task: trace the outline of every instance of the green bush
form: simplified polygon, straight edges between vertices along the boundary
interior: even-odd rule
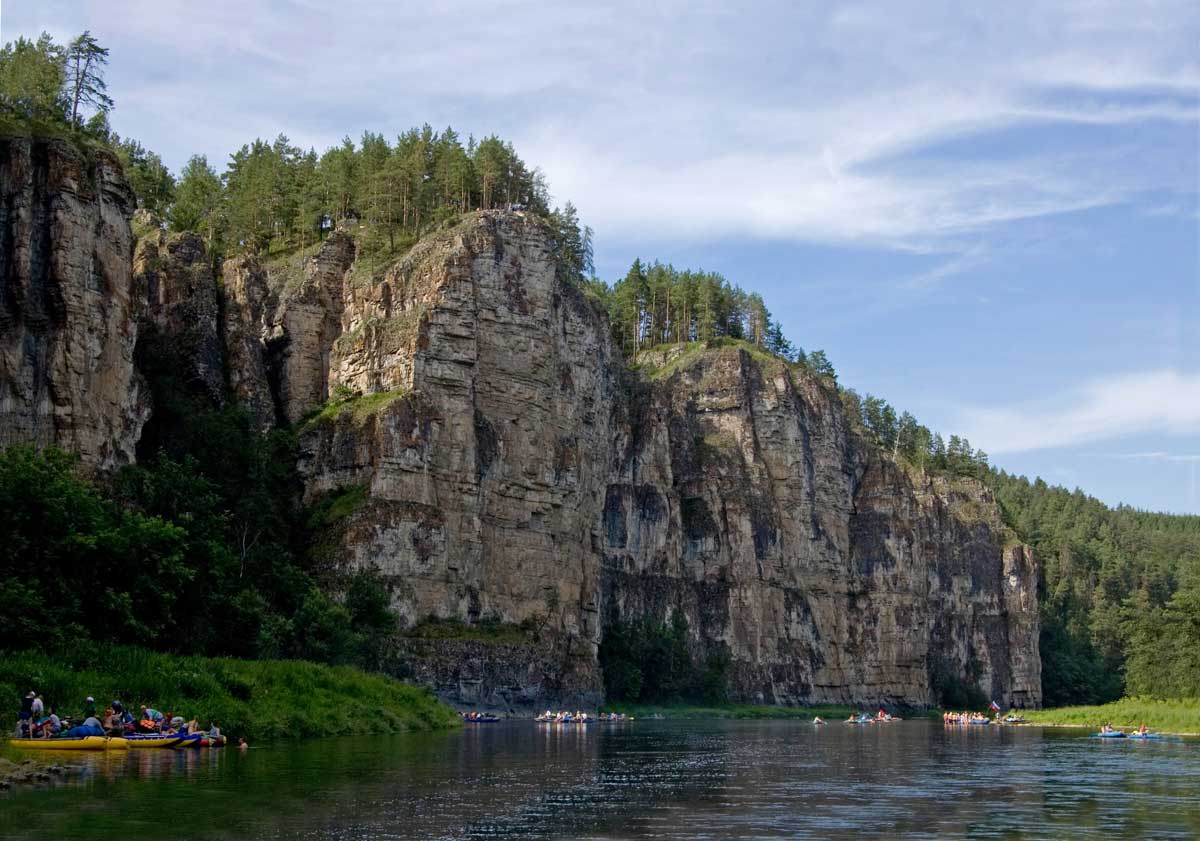
[[[654,704],[687,702],[720,703],[726,699],[729,658],[725,652],[710,655],[701,661],[693,660],[687,647],[688,625],[682,613],[676,611],[670,624],[657,622],[648,618],[616,623],[606,630],[599,653],[604,678],[606,699],[611,702]]]

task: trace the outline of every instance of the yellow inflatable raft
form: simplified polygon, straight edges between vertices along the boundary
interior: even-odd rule
[[[119,737],[95,736],[84,736],[86,737],[34,739],[22,738],[9,739],[9,744],[14,747],[33,750],[128,750],[129,744],[125,738]]]

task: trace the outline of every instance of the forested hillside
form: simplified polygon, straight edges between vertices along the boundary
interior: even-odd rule
[[[985,478],[996,493],[1009,523],[1035,550],[1042,563],[1042,629],[1043,689],[1047,705],[1107,702],[1128,693],[1166,697],[1200,697],[1200,517],[1148,513],[1125,507],[1111,508],[1078,490],[1072,491],[994,470]]]

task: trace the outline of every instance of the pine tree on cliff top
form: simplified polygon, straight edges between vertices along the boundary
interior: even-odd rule
[[[87,30],[70,42],[66,50],[65,79],[70,100],[70,122],[77,126],[82,124],[80,107],[86,105],[94,107],[97,111],[106,113],[112,109],[114,102],[107,92],[107,87],[103,77],[103,67],[107,64],[109,50],[101,46]]]

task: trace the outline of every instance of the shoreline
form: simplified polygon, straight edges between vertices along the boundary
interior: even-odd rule
[[[0,659],[0,703],[11,698],[7,709],[0,705],[0,727],[7,733],[14,732],[17,702],[28,690],[46,693],[47,707],[77,718],[85,697],[94,696],[102,706],[110,699],[122,699],[127,710],[136,710],[143,704],[198,720],[202,730],[214,721],[234,743],[243,735],[248,742],[445,729],[459,726],[459,717],[451,707],[437,700],[427,688],[348,666],[329,666],[301,660],[249,660],[155,653],[138,647],[86,644],[65,652],[5,652]]]
[[[1100,705],[1079,705],[1027,711],[1023,713],[1032,723],[1045,726],[1098,728],[1106,722],[1121,730],[1135,729],[1143,723],[1153,732],[1176,736],[1200,737],[1200,699],[1186,699],[1164,700],[1136,697],[1130,697]]]
[[[1028,726],[1080,729],[1098,730],[1100,725],[1081,723],[1068,723],[1029,721],[1022,724],[1013,726]],[[1200,738],[1200,732],[1194,732],[1172,731],[1150,727],[1151,732],[1167,736],[1174,736],[1196,738]],[[1123,723],[1115,723],[1112,725],[1115,729],[1127,732],[1135,731],[1139,724]]]

